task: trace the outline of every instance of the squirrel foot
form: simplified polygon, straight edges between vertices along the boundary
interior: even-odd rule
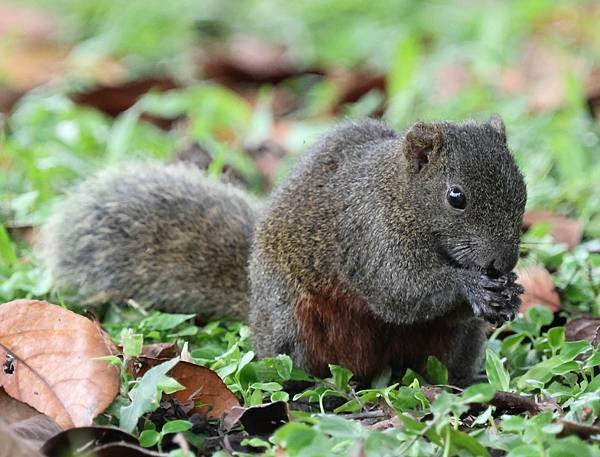
[[[521,302],[520,296],[524,291],[523,287],[514,281],[518,278],[514,272],[510,273],[494,278],[484,274],[479,274],[476,283],[467,288],[466,292],[467,299],[473,310],[475,316],[497,325],[514,319],[519,309]]]

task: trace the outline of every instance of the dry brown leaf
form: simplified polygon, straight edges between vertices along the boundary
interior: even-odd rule
[[[126,443],[112,443],[94,448],[89,452],[79,454],[79,457],[165,457],[167,454],[155,452],[151,450],[143,448],[137,445]]]
[[[0,306],[0,359],[2,366],[0,373],[0,383],[9,395],[52,417],[63,429],[87,425],[112,402],[119,390],[119,368],[108,366],[106,362],[97,359],[111,354],[112,350],[109,339],[94,322],[70,311],[43,301],[31,300],[16,300]]]
[[[218,419],[225,413],[229,412],[233,407],[240,406],[239,401],[215,372],[207,368],[188,362],[180,361],[175,367],[168,372],[168,376],[172,377],[185,387],[185,389],[169,395],[181,404],[195,403],[191,414],[197,413],[206,414],[210,418]],[[164,359],[154,359],[146,357],[139,357],[134,359],[129,363],[128,370],[136,377],[140,377],[148,370],[154,366],[165,361]]]
[[[176,357],[181,354],[181,349],[177,345],[173,343],[153,343],[155,344],[144,345],[142,348],[142,355],[146,357],[155,358],[172,358]]]
[[[518,281],[524,287],[525,291],[522,297],[522,302],[520,310],[523,314],[530,308],[535,305],[541,305],[546,307],[553,312],[557,312],[560,308],[560,299],[554,287],[550,273],[545,268],[538,266],[531,266],[521,269],[517,269]]]
[[[592,436],[596,436],[600,435],[600,426],[596,425],[586,424],[565,420],[563,419],[558,422],[563,425],[563,430],[557,435],[561,437],[573,435],[577,436],[582,439],[586,440],[591,438]]]
[[[39,235],[39,228],[31,225],[11,225],[9,224],[5,226],[13,240],[23,241],[29,245],[29,246],[33,246],[37,243]]]
[[[235,406],[239,406],[239,401],[215,372],[206,367],[202,367],[188,362],[180,362],[168,373],[187,389],[173,393],[173,397],[182,403],[189,401],[199,402],[204,405],[210,405],[210,411],[208,411],[208,417],[215,418],[220,418],[222,414],[228,411]],[[207,407],[196,407],[193,412],[207,412]]]
[[[569,321],[566,325],[565,331],[566,335],[566,339],[570,341],[585,340],[589,341],[596,348],[600,343],[600,318],[588,317],[582,317]]]
[[[169,78],[149,78],[129,81],[113,85],[99,85],[87,91],[78,93],[73,95],[74,101],[80,104],[91,106],[112,116],[116,116],[130,108],[142,96],[151,90],[162,92],[177,88],[178,84],[173,80]],[[167,127],[172,123],[172,119],[157,119],[150,116],[146,119],[163,126]]]
[[[372,430],[379,430],[381,431],[389,429],[401,429],[405,426],[403,424],[397,416],[394,416],[389,419],[382,420],[366,426],[367,429]]]
[[[330,81],[337,87],[338,95],[333,108],[333,114],[339,114],[345,105],[356,102],[363,96],[369,92],[375,90],[385,93],[386,83],[385,75],[376,72],[364,71],[350,71],[338,68],[326,71],[326,78]],[[381,107],[373,114],[380,115],[382,107]]]
[[[521,95],[527,99],[531,110],[535,112],[548,112],[561,107],[566,101],[565,75],[572,74],[577,78],[583,79],[586,66],[584,61],[579,57],[558,46],[553,46],[546,40],[534,38],[528,41],[521,52],[521,56],[518,63],[512,68],[508,68],[503,71],[495,83],[500,89],[508,93]]]
[[[538,210],[536,211],[529,211],[524,214],[523,221],[523,225],[526,229],[535,224],[542,223],[547,223],[550,228],[550,235],[558,242],[567,244],[570,249],[580,243],[583,235],[583,223],[579,220],[567,218],[547,211]]]
[[[596,119],[600,119],[600,66],[595,66],[592,70],[589,75],[586,82],[586,97],[588,105],[590,112]]]
[[[225,416],[223,420],[223,424],[226,430],[231,430],[238,422],[242,424],[246,432],[252,435],[264,435],[271,434],[277,429],[289,421],[289,412],[287,403],[280,401],[259,405],[247,408],[235,406]]]
[[[0,72],[4,83],[0,89],[0,112],[10,112],[13,106],[24,93],[37,85],[45,83],[64,71],[67,49],[51,43],[52,36],[59,30],[60,26],[57,20],[46,11],[28,6],[20,5],[16,2],[12,3],[0,4],[0,41],[2,45],[2,51],[0,55]]]
[[[214,159],[208,149],[198,143],[194,142],[184,146],[181,150],[178,151],[170,158],[173,163],[182,162],[194,166],[202,170],[207,170]],[[221,171],[223,181],[229,182],[241,188],[248,188],[249,184],[248,180],[235,168],[225,163]],[[200,326],[205,324],[205,322],[199,322],[199,318],[196,318],[196,324]]]
[[[5,83],[0,89],[0,112],[9,113],[17,101],[29,90],[37,86],[48,82],[53,78],[63,73],[66,66],[65,62],[68,50],[48,43],[20,43],[5,49],[0,53],[0,71]]]
[[[96,457],[95,448],[114,443],[135,445],[139,442],[134,436],[115,427],[94,426],[69,429],[53,437],[44,443],[40,450],[46,457],[60,457],[76,455],[82,457],[82,449],[87,454],[88,452]]]
[[[257,169],[261,176],[262,180],[261,187],[266,192],[270,191],[277,173],[283,160],[286,156],[287,152],[280,144],[273,140],[269,139],[245,144],[245,151],[253,160]]]
[[[276,83],[298,74],[302,71],[297,66],[291,59],[286,47],[265,42],[255,37],[236,37],[228,43],[224,48],[208,55],[201,64],[203,73],[206,78],[215,79],[227,85],[243,82]]]
[[[40,42],[49,40],[59,29],[58,21],[51,15],[47,11],[33,7],[22,5],[15,1],[12,3],[3,2],[0,6],[0,37],[16,37],[30,41],[35,41]]]
[[[37,449],[45,442],[63,430],[50,418],[27,405],[9,396],[5,393],[4,389],[0,388],[0,415],[10,428],[13,434],[24,440],[31,446]]]
[[[32,446],[25,441],[14,434],[6,423],[0,417],[0,457],[42,457],[44,456]]]

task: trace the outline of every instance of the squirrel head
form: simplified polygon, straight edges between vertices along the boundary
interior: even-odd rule
[[[508,149],[504,124],[499,116],[494,115],[487,122],[458,124],[444,122],[436,123],[416,123],[406,133],[400,145],[404,158],[407,193],[402,198],[405,208],[409,207],[414,217],[422,221],[417,225],[427,232],[420,234],[431,239],[442,261],[461,267],[478,269],[492,276],[498,276],[512,270],[518,259],[522,220],[526,199],[526,188],[524,179]]]

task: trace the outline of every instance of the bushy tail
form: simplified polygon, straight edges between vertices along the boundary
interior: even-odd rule
[[[258,211],[258,205],[240,189],[208,179],[200,170],[180,164],[170,165],[152,163],[130,165],[124,168],[110,169],[84,182],[68,196],[60,208],[42,229],[39,252],[58,289],[75,291],[81,298],[104,297],[120,302],[130,299],[170,312],[196,312],[208,317],[232,317],[245,319],[248,305],[248,285],[247,266],[253,230]]]

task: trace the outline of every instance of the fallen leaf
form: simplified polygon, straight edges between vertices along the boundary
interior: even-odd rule
[[[24,440],[15,435],[1,417],[0,419],[0,457],[44,457],[42,454]]]
[[[496,407],[498,415],[502,413],[518,414],[526,412],[533,416],[549,406],[543,403],[537,403],[533,398],[520,395],[509,392],[497,391],[488,402],[480,403],[472,403],[471,407],[477,406],[481,408],[486,405],[492,405]],[[443,391],[441,387],[425,386],[420,389],[429,402],[433,402]]]
[[[600,343],[600,318],[588,317],[581,317],[572,320],[567,323],[565,329],[565,336],[568,341],[587,340],[596,348]]]
[[[501,90],[512,95],[519,95],[526,99],[532,111],[538,113],[550,112],[563,106],[566,100],[565,74],[571,74],[576,78],[583,79],[586,66],[582,58],[558,46],[552,45],[552,41],[534,37],[527,42],[521,51],[519,60],[514,67],[504,69],[497,80],[491,81]]]
[[[166,457],[168,454],[159,453],[146,449],[134,444],[124,443],[110,443],[93,449],[88,452],[77,454],[77,457]]]
[[[0,113],[7,113],[11,111],[15,103],[29,90],[38,85],[48,82],[54,77],[63,73],[66,66],[65,59],[69,49],[52,42],[52,38],[60,28],[58,21],[45,10],[13,3],[3,3],[0,7],[0,41],[2,45],[2,51],[0,55],[0,75],[2,75],[2,83],[0,89]]]
[[[535,305],[541,305],[546,307],[553,312],[557,312],[560,308],[560,299],[554,287],[551,275],[544,267],[536,266],[531,266],[521,269],[517,269],[518,281],[525,289],[524,294],[521,296],[522,302],[519,312],[524,313],[530,308]]]
[[[496,407],[497,412],[504,412],[512,414],[517,414],[527,412],[532,415],[539,413],[543,409],[541,405],[535,402],[534,399],[509,392],[504,392],[500,391],[495,393],[493,399],[488,403]]]
[[[177,88],[178,84],[174,80],[167,78],[149,78],[129,81],[113,85],[98,85],[86,91],[84,91],[71,95],[75,102],[84,105],[91,106],[111,116],[116,116],[134,105],[140,97],[152,90],[162,92]],[[170,125],[173,119],[157,119],[149,116],[148,119],[160,125]]]
[[[209,409],[205,406],[196,406],[192,411],[196,413],[207,413],[208,417],[213,418],[220,418],[222,414],[228,411],[235,406],[239,406],[239,401],[215,372],[206,367],[202,367],[188,362],[179,362],[168,374],[187,388],[172,395],[175,399],[183,403],[190,401],[204,405],[209,405]]]
[[[589,439],[593,436],[600,436],[600,426],[587,424],[578,423],[562,419],[558,422],[563,425],[563,429],[558,436],[562,437],[572,435],[578,436],[580,438],[585,440]]]
[[[385,419],[366,426],[367,429],[372,430],[377,430],[381,431],[394,428],[398,429],[402,429],[403,425],[398,416],[394,416],[389,419]]]
[[[26,91],[36,86],[50,81],[51,79],[64,73],[66,66],[66,58],[69,52],[69,49],[47,42],[42,43],[30,44],[16,44],[0,55],[0,71],[8,86],[13,89]]]
[[[260,141],[247,143],[244,146],[246,152],[253,160],[257,169],[261,175],[262,181],[262,190],[268,192],[272,187],[273,183],[282,161],[286,157],[287,152],[280,144],[273,140],[269,139]]]
[[[238,37],[233,39],[222,49],[209,53],[201,64],[203,76],[210,79],[215,79],[226,85],[242,82],[269,83],[276,83],[301,73],[300,69],[291,59],[285,46],[271,44],[254,37]]]
[[[17,2],[10,3],[6,2],[2,2],[0,6],[0,37],[16,37],[30,41],[35,41],[40,42],[49,40],[55,33],[59,31],[59,24],[55,17],[48,13],[48,11],[29,6],[22,5]]]
[[[585,90],[587,103],[591,113],[596,119],[600,119],[600,66],[595,66],[592,70],[589,75],[586,82],[586,88]]]
[[[265,435],[273,433],[277,429],[289,421],[289,411],[286,403],[282,401],[275,402],[246,408],[238,406],[231,408],[230,412],[224,417],[223,423],[226,430],[231,430],[238,422],[243,425],[246,432],[252,435]]]
[[[550,230],[550,235],[558,242],[567,244],[570,249],[580,243],[583,235],[583,224],[581,221],[564,217],[547,211],[538,210],[536,211],[529,211],[524,214],[523,221],[524,228],[528,229],[535,224],[542,223],[548,223]]]
[[[179,356],[181,351],[179,347],[174,343],[157,343],[153,344],[145,345],[142,348],[142,356],[153,358],[173,358]]]
[[[182,162],[196,167],[202,170],[207,170],[214,159],[211,154],[206,148],[199,144],[194,142],[187,145],[173,155],[170,161],[175,163]],[[226,182],[231,183],[241,188],[247,188],[249,184],[247,179],[235,168],[228,164],[224,164],[221,171],[222,179]],[[201,325],[198,321],[196,325]]]
[[[168,376],[173,378],[186,388],[169,395],[182,404],[191,403],[195,405],[190,414],[198,413],[205,414],[210,418],[217,419],[234,407],[240,405],[239,401],[215,372],[207,368],[188,362],[180,361],[168,372]],[[127,369],[136,377],[140,377],[151,368],[165,361],[164,359],[154,359],[146,357],[138,357],[131,360]]]
[[[51,417],[63,428],[87,425],[111,403],[119,392],[119,370],[96,358],[111,355],[113,349],[109,340],[96,323],[61,307],[37,300],[16,300],[0,306],[0,359],[2,366],[0,373],[0,384],[10,396],[26,403]]]
[[[46,457],[60,457],[78,454],[83,449],[91,451],[100,446],[111,443],[122,443],[137,444],[138,440],[132,435],[114,427],[91,426],[89,427],[80,427],[67,430],[53,437],[44,443],[40,450]]]
[[[29,246],[33,246],[37,243],[39,235],[39,228],[31,225],[13,225],[7,224],[6,227],[12,239],[16,241],[16,240],[23,241],[29,245]]]
[[[18,100],[24,95],[25,91],[2,87],[0,90],[0,113],[9,113],[12,109]],[[0,68],[0,72],[2,71]],[[0,127],[2,127],[1,123]]]
[[[18,100],[28,91],[35,87],[43,84],[64,73],[66,68],[66,60],[69,50],[65,48],[45,42],[46,43],[15,43],[0,53],[0,73],[4,82],[0,88],[0,112],[9,113]]]
[[[326,77],[330,80],[337,86],[339,94],[334,106],[334,114],[339,113],[342,107],[347,104],[356,102],[364,95],[373,90],[385,92],[386,84],[386,76],[379,73],[364,71],[350,71],[339,69],[327,71]],[[380,110],[375,113],[375,115],[380,114]]]
[[[63,430],[49,417],[40,413],[33,408],[7,395],[4,389],[0,388],[0,414],[14,435],[25,441],[36,450],[46,441]]]

